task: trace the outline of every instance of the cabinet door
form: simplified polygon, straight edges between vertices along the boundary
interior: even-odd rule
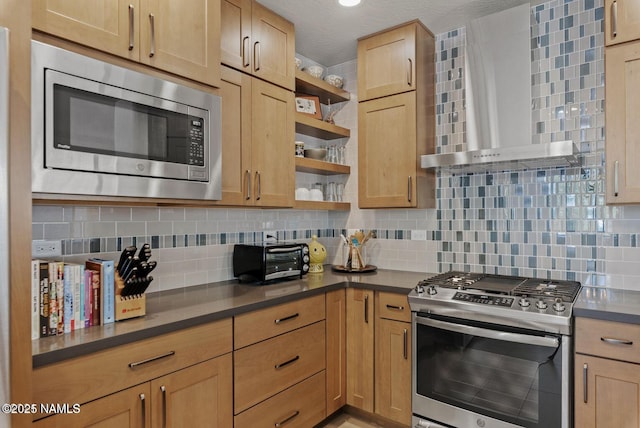
[[[598,428],[615,427],[636,428],[640,427],[640,366],[634,364],[588,356],[580,354],[575,354],[575,426],[582,428]]]
[[[222,155],[222,199],[215,204],[230,205],[237,205],[252,204],[251,176],[251,83],[252,78],[245,74],[227,67],[223,66],[221,71],[222,75],[220,94],[223,100],[222,105]]]
[[[252,174],[253,190],[256,206],[270,206],[289,207],[293,206],[295,174],[293,153],[295,134],[294,109],[294,96],[293,92],[283,89],[254,78],[252,86],[252,158],[253,170]]]
[[[411,425],[411,324],[392,320],[377,318],[376,322],[375,359],[375,412],[385,417],[406,425]]]
[[[416,143],[416,100],[415,91],[359,103],[358,108],[358,141],[359,207],[364,208],[401,207],[416,207],[416,180],[417,166]]]
[[[231,67],[250,73],[251,69],[252,51],[251,28],[252,0],[221,0],[221,59],[222,63]]]
[[[326,353],[327,357],[326,366],[326,416],[330,415],[342,407],[346,404],[346,297],[345,290],[341,289],[326,293]]]
[[[139,57],[139,31],[138,18],[140,13],[139,0],[94,0],[89,8],[85,2],[73,0],[56,0],[52,1],[36,0],[32,6],[32,24],[35,29],[103,51],[137,61]]]
[[[173,373],[150,382],[153,396],[153,414],[154,426],[163,427],[196,427],[233,428],[233,414],[232,357],[230,353]]]
[[[416,38],[415,24],[411,24],[359,40],[357,49],[358,63],[358,96],[360,101],[368,100],[409,91],[416,88],[415,48]]]
[[[252,44],[252,74],[289,90],[295,90],[295,33],[293,24],[258,3],[254,2],[252,12],[252,33],[253,37]]]
[[[640,3],[636,0],[605,0],[605,43],[607,46],[628,41],[640,39]]]
[[[374,372],[373,368],[374,334],[373,291],[349,288],[346,290],[347,300],[346,306],[347,310],[347,404],[369,412],[374,412]]]
[[[121,391],[82,405],[78,413],[61,413],[32,423],[34,428],[64,428],[68,427],[87,428],[109,428],[113,427],[124,428],[147,428],[151,427],[150,412],[151,400],[149,382],[144,384]]]
[[[178,75],[215,86],[220,86],[220,0],[183,0],[178,2],[170,0],[141,0],[140,31],[140,61],[150,65]]]
[[[640,170],[636,163],[640,155],[640,96],[640,41],[606,48],[605,56],[606,76],[606,98],[605,102],[606,122],[606,167],[607,203],[635,203],[640,202]]]

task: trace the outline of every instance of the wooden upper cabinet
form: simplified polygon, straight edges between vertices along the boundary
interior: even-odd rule
[[[636,0],[605,0],[605,44],[607,46],[634,40],[640,39],[640,3]]]
[[[434,78],[426,75],[432,72],[425,65],[434,61],[434,49],[428,47],[429,40],[433,45],[433,34],[418,21],[413,21],[397,27],[359,39],[357,52],[358,58],[358,93],[359,101],[363,101],[414,90],[424,83],[426,78]]]
[[[220,82],[220,0],[181,0],[177,2],[172,0],[141,0],[140,33],[140,61],[155,67],[175,74],[218,87]]]
[[[215,205],[239,205],[281,207],[292,207],[294,198],[295,168],[292,153],[295,138],[294,107],[294,93],[252,77],[232,68],[222,66],[221,95],[223,99],[222,108],[222,145],[222,197],[220,201],[213,201]]]
[[[295,30],[293,24],[256,2],[247,0],[222,0],[221,8],[222,22],[221,40],[222,60],[223,64],[240,70],[290,90],[295,90]]]
[[[432,207],[435,203],[434,177],[419,167],[419,154],[429,153],[429,149],[425,148],[427,142],[432,140],[422,135],[424,123],[419,123],[418,117],[425,117],[417,114],[416,91],[401,94],[359,103],[358,108],[359,139],[358,144],[359,158],[359,207],[364,208],[401,207]]]
[[[215,204],[226,205],[253,205],[251,182],[251,100],[252,94],[251,85],[253,77],[222,65],[221,70],[221,78],[220,95],[223,100],[221,109],[222,113],[222,163],[222,198],[218,201],[214,201]]]
[[[100,0],[92,3],[90,8],[85,2],[70,0],[34,0],[32,6],[32,24],[34,28],[49,34],[94,47],[99,50],[137,61],[139,57],[139,37],[140,27],[137,22],[140,11],[139,0]]]
[[[640,202],[640,170],[635,163],[640,155],[640,99],[637,95],[640,91],[640,41],[605,48],[606,97],[605,102],[606,126],[606,199],[609,204],[636,203]]]
[[[254,184],[253,189],[256,205],[263,206],[292,207],[294,202],[295,173],[294,158],[292,154],[295,138],[294,101],[294,93],[254,78],[252,86],[252,159]]]
[[[220,86],[220,0],[184,0],[179,2],[167,0],[151,0],[115,1],[103,0],[93,3],[89,9],[85,3],[72,0],[39,0],[32,3],[33,28],[102,51],[147,64],[170,73],[214,86]]]

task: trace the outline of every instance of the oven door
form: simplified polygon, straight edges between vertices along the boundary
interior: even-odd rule
[[[571,419],[570,400],[571,395],[569,378],[571,350],[569,336],[545,334],[519,329],[422,313],[413,313],[413,345],[413,413],[418,417],[427,417],[441,423],[457,427],[478,426],[488,428],[492,427],[569,428]]]

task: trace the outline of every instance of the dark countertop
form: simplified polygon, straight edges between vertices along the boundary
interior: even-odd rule
[[[235,280],[147,294],[146,316],[114,323],[103,326],[77,330],[71,333],[55,337],[32,340],[32,356],[34,368],[159,335],[287,302],[341,288],[352,287],[407,294],[420,280],[433,275],[425,273],[384,270],[360,274],[346,274],[334,272],[326,265],[324,273],[307,275],[301,279],[296,279],[265,285],[242,284]]]
[[[610,288],[583,287],[574,306],[574,317],[585,317],[611,321],[635,324],[640,324],[640,291],[634,291]]]

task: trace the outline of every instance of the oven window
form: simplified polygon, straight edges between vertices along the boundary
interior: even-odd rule
[[[296,271],[300,270],[300,266],[301,264],[299,258],[300,252],[299,248],[294,250],[283,252],[266,252],[266,274],[268,275],[274,273],[286,271]]]
[[[191,136],[194,121],[201,124],[205,119],[115,98],[104,95],[54,84],[54,147],[73,151],[184,164],[203,165],[202,159],[192,153]]]
[[[562,402],[562,352],[561,348],[510,342],[455,332],[417,323],[416,391],[418,395],[501,420],[525,427],[560,427]]]

